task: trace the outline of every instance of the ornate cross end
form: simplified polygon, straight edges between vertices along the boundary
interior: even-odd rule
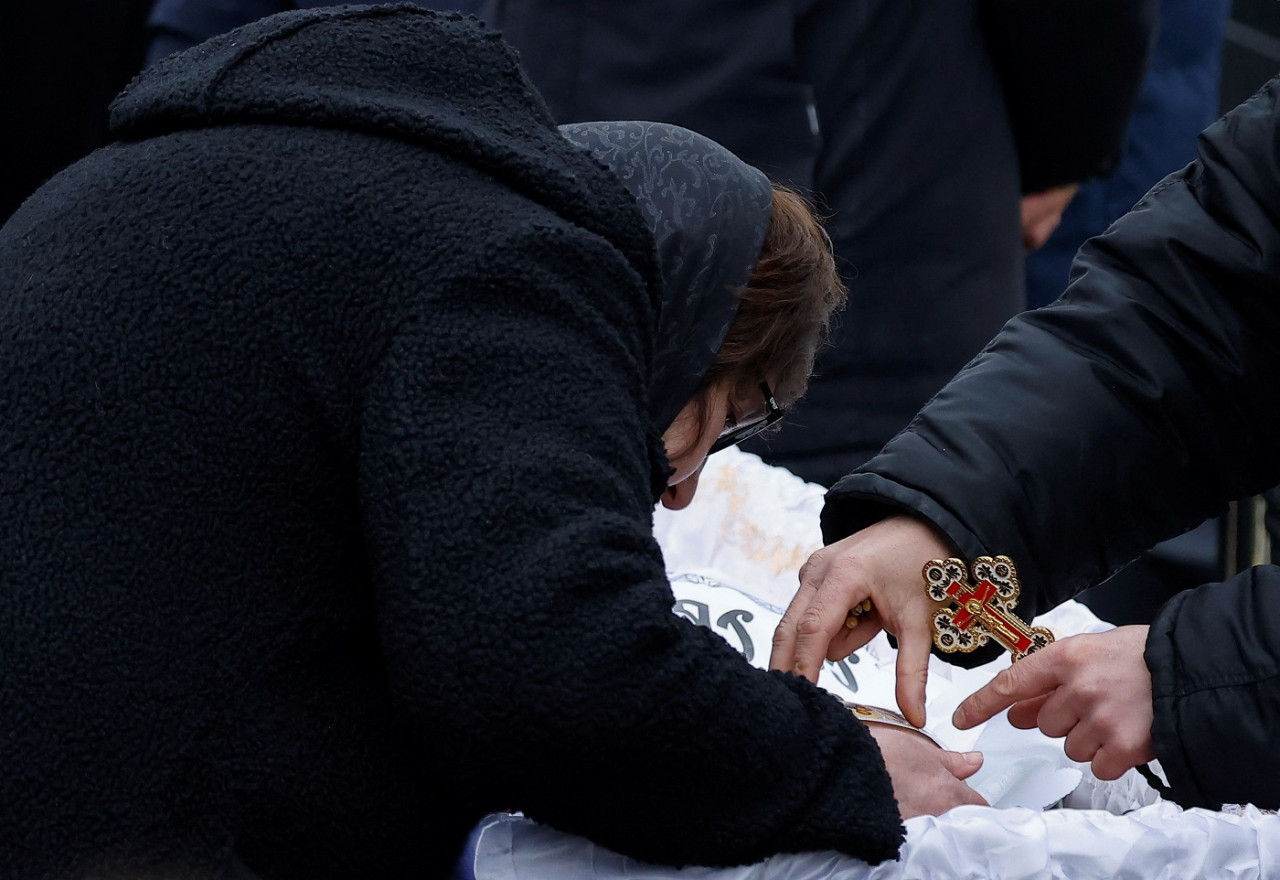
[[[984,645],[992,638],[1013,654],[1015,660],[1041,649],[1054,641],[1054,636],[1046,627],[1030,627],[1013,613],[1020,590],[1015,565],[1008,556],[983,556],[975,559],[972,566],[972,584],[963,561],[957,558],[930,560],[922,569],[928,595],[936,601],[951,603],[936,613],[933,621],[935,645],[944,652],[970,652]]]

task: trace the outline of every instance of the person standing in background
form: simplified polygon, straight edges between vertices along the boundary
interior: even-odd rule
[[[155,0],[146,23],[147,35],[146,65],[150,66],[161,58],[195,45],[211,37],[272,14],[289,10],[336,5],[330,0]],[[478,14],[484,0],[404,0],[428,9]]]
[[[1161,0],[1159,11],[1159,28],[1149,68],[1142,82],[1122,159],[1112,174],[1084,183],[1062,216],[1062,221],[1043,246],[1027,255],[1027,308],[1036,308],[1056,300],[1066,287],[1072,259],[1086,239],[1099,234],[1130,209],[1155,183],[1195,159],[1196,137],[1218,117],[1224,32],[1231,9],[1230,0]],[[1211,519],[1183,535],[1161,543],[1118,574],[1105,588],[1087,590],[1077,597],[1105,619],[1118,624],[1148,623],[1170,596],[1221,576],[1220,523]]]
[[[1160,0],[1157,39],[1135,105],[1122,158],[1111,174],[1083,183],[1047,242],[1027,257],[1027,308],[1035,308],[1055,300],[1066,287],[1072,259],[1085,240],[1104,231],[1109,225],[1129,210],[1155,183],[1195,159],[1196,137],[1218,117],[1224,32],[1231,8],[1231,0]]]
[[[1114,168],[1154,31],[1156,0],[1023,3],[1018,0],[932,0],[909,4],[892,2],[713,0],[619,4],[610,0],[491,0],[483,15],[520,51],[523,63],[560,122],[626,116],[661,119],[702,131],[782,182],[813,190],[830,211],[829,230],[852,296],[834,347],[822,353],[810,393],[780,436],[748,447],[811,481],[829,485],[879,449],[1024,304],[1022,194],[1048,193],[1059,211],[1071,184]]]
[[[0,9],[0,82],[5,83],[0,112],[5,120],[6,172],[0,176],[0,224],[17,209],[23,200],[57,171],[107,141],[107,105],[138,71],[144,58],[143,27],[150,0],[47,0],[4,4]]]
[[[0,81],[5,83],[0,113],[6,120],[7,163],[0,179],[0,224],[51,175],[108,142],[108,103],[139,71],[159,58],[262,16],[297,6],[327,5],[304,1],[297,4],[283,0],[50,0],[4,4],[0,9]],[[481,5],[480,0],[422,0],[423,7],[475,13]]]

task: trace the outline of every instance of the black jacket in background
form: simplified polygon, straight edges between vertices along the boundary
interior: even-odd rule
[[[1155,0],[710,0],[493,0],[485,18],[502,29],[560,122],[607,118],[657,118],[705,133],[782,182],[813,190],[832,215],[828,227],[851,295],[831,348],[820,353],[811,391],[787,418],[786,431],[751,450],[827,486],[873,454],[1025,304],[1020,194],[1107,172],[1117,161],[1155,27]],[[821,137],[809,126],[810,103]]]
[[[1257,95],[1203,133],[1196,162],[1156,186],[1132,211],[1081,250],[1066,294],[1056,303],[1018,317],[876,458],[832,488],[823,516],[825,539],[834,542],[896,508],[919,513],[941,528],[965,557],[1004,552],[1016,560],[1023,588],[1017,612],[1028,618],[1101,581],[1157,542],[1223,511],[1229,502],[1280,483],[1280,345],[1280,81],[1273,81]],[[1153,746],[1180,803],[1215,808],[1226,802],[1280,807],[1280,674],[1280,568],[1266,566],[1178,595],[1161,610],[1150,630],[1145,654],[1154,687]]]
[[[828,695],[794,677],[756,671],[719,638],[677,617],[651,526],[653,503],[669,469],[647,410],[658,278],[652,240],[634,201],[615,178],[562,138],[499,37],[462,18],[409,8],[348,7],[281,14],[214,40],[148,70],[113,105],[117,142],[48,182],[0,231],[0,863],[3,878],[217,874],[247,869],[264,878],[444,877],[477,818],[508,807],[652,861],[727,863],[778,851],[833,848],[874,860],[893,857],[902,834],[887,775],[868,731]]]
[[[17,0],[0,4],[0,111],[4,133],[4,163],[0,181],[0,225],[29,195],[61,169],[107,142],[108,104],[141,68],[145,51],[144,25],[151,0]]]
[[[146,24],[146,66],[151,65],[166,56],[191,47],[209,38],[275,13],[335,5],[327,0],[155,0],[151,5]],[[414,4],[429,9],[475,14],[482,5],[481,0],[413,0]]]

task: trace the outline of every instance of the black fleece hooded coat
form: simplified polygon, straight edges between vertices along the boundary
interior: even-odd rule
[[[614,177],[559,135],[507,48],[473,21],[406,8],[341,7],[273,16],[165,61],[136,81],[113,106],[117,142],[69,168],[32,196],[0,233],[0,876],[12,878],[251,872],[263,877],[443,877],[478,817],[508,807],[651,861],[737,863],[780,851],[832,848],[875,861],[894,856],[902,833],[887,774],[870,735],[833,699],[795,677],[755,670],[718,638],[676,617],[651,527],[652,505],[669,472],[647,394],[658,300],[653,244],[635,203]]]

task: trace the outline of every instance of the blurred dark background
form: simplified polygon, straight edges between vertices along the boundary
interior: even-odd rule
[[[106,105],[143,66],[146,49],[145,25],[153,0],[14,0],[0,4],[0,125],[7,158],[0,176],[0,224],[51,175],[106,142]],[[1270,561],[1272,544],[1280,540],[1269,535],[1280,533],[1280,493],[1277,489],[1266,505],[1260,498],[1238,504],[1216,525],[1206,524],[1200,545],[1190,557],[1153,562],[1150,581],[1163,587],[1149,591],[1147,604],[1104,615],[1117,622],[1143,619],[1164,599],[1168,587],[1193,586],[1254,563]],[[1224,35],[1219,99],[1222,112],[1234,108],[1280,71],[1280,2],[1276,0],[1234,0]],[[1110,596],[1124,595],[1122,591],[1108,590]],[[1143,576],[1136,566],[1132,576]]]
[[[1280,531],[1280,488],[1259,497],[1234,502],[1227,513],[1146,555],[1107,582],[1076,596],[1099,616],[1118,625],[1148,623],[1172,593],[1229,576],[1247,567],[1272,562],[1272,548]],[[1234,0],[1224,33],[1219,100],[1220,111],[1227,112],[1252,96],[1265,83],[1280,72],[1280,3],[1275,0]]]
[[[1273,0],[1234,0],[1231,18],[1226,27],[1221,88],[1221,107],[1224,112],[1240,103],[1251,95],[1264,83],[1280,71],[1280,4]]]
[[[0,180],[0,221],[49,176],[101,144],[105,137],[106,104],[142,66],[145,48],[142,29],[151,0],[16,0],[0,5],[0,118],[9,157]],[[1280,4],[1275,0],[1236,0],[1226,32],[1221,88],[1221,106],[1224,111],[1243,101],[1280,70]]]

